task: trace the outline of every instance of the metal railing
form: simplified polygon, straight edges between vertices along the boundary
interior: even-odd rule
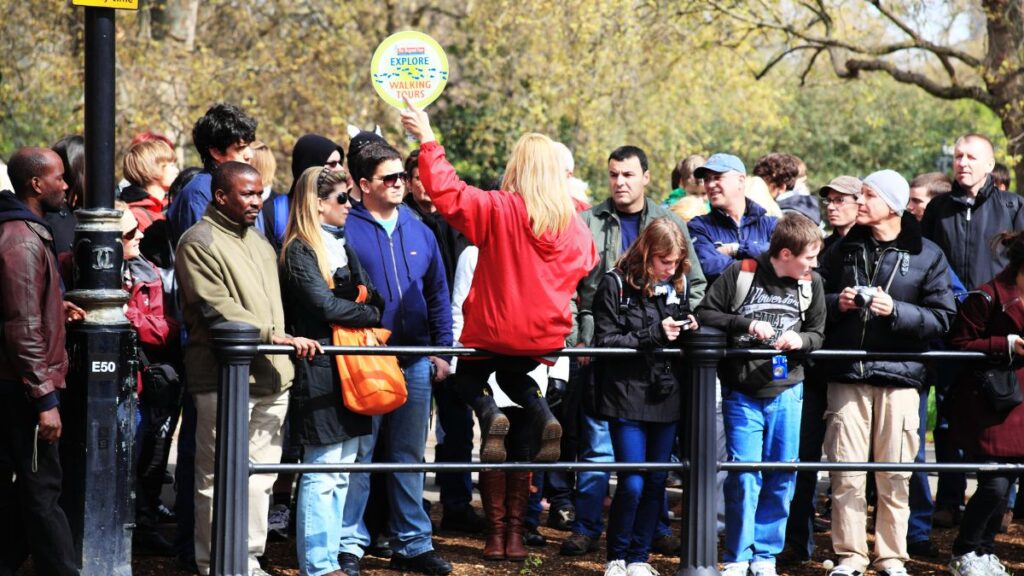
[[[257,354],[288,354],[294,351],[290,346],[260,345],[258,329],[246,324],[231,322],[212,327],[210,339],[220,363],[216,445],[215,484],[211,575],[238,576],[248,574],[247,541],[248,508],[246,495],[249,475],[289,472],[466,472],[485,470],[582,471],[639,471],[672,470],[681,472],[684,480],[681,563],[678,576],[709,576],[717,574],[716,479],[717,471],[937,471],[941,472],[1024,471],[1024,464],[963,464],[868,462],[718,462],[715,383],[718,364],[724,358],[768,358],[779,353],[771,350],[727,349],[725,333],[708,328],[683,333],[681,348],[656,350],[654,355],[682,357],[680,382],[688,382],[689,395],[681,394],[680,463],[612,463],[590,462],[528,463],[362,463],[340,464],[260,464],[248,462],[248,385],[250,364]],[[787,353],[793,358],[955,361],[977,361],[987,359],[983,353],[942,351],[918,352],[870,352],[854,350],[823,350]],[[487,352],[470,348],[434,347],[388,347],[372,348],[324,346],[324,354],[488,356]],[[569,348],[554,354],[564,356],[637,357],[643,353],[628,348]]]

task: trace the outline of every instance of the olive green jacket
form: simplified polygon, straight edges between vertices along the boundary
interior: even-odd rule
[[[190,393],[216,392],[219,366],[209,343],[209,328],[223,321],[243,322],[258,328],[261,343],[271,344],[272,335],[285,335],[283,308],[276,255],[269,241],[255,228],[233,222],[218,210],[211,202],[201,220],[182,235],[176,251],[176,273],[181,290],[184,320],[188,331],[188,340],[185,351],[186,381]],[[257,355],[251,366],[250,377],[250,394],[259,396],[282,391],[291,386],[294,376],[294,367],[290,357],[283,355]]]
[[[619,219],[611,200],[608,199],[581,213],[581,217],[592,233],[599,256],[599,263],[580,283],[577,290],[578,300],[578,334],[574,341],[588,346],[593,342],[594,326],[592,311],[593,300],[600,281],[606,272],[612,269],[621,255],[621,229]],[[686,224],[676,215],[669,210],[653,202],[647,198],[641,213],[640,227],[641,231],[654,219],[665,217],[672,219],[680,228],[686,241],[688,256],[691,266],[687,279],[689,290],[689,308],[694,311],[703,298],[706,287],[706,281],[689,235]]]

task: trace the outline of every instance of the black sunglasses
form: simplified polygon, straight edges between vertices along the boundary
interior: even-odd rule
[[[329,161],[325,162],[324,166],[328,168],[333,169],[337,167],[338,165],[342,163],[342,160],[332,160],[334,161]]]
[[[396,185],[399,179],[404,183],[408,182],[408,172],[402,171],[378,177],[373,177],[372,180],[380,180],[386,187],[392,187]]]
[[[122,235],[123,240],[127,241],[131,241],[135,238],[139,231],[139,226],[135,226],[134,228],[127,232]]]

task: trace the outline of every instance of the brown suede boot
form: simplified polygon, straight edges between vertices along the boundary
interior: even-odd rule
[[[526,471],[509,471],[506,476],[506,507],[507,529],[505,541],[505,556],[510,560],[522,560],[528,557],[528,553],[524,543],[524,522],[530,491],[531,473]]]
[[[506,496],[506,472],[485,470],[479,473],[479,485],[485,517],[487,522],[486,535],[486,541],[483,553],[484,558],[488,560],[504,560],[506,556],[506,508],[505,504]]]

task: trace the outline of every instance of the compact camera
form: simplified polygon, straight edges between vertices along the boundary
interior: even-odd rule
[[[853,288],[856,292],[853,300],[856,305],[861,308],[865,308],[870,306],[876,294],[876,287],[872,286],[854,286]]]

